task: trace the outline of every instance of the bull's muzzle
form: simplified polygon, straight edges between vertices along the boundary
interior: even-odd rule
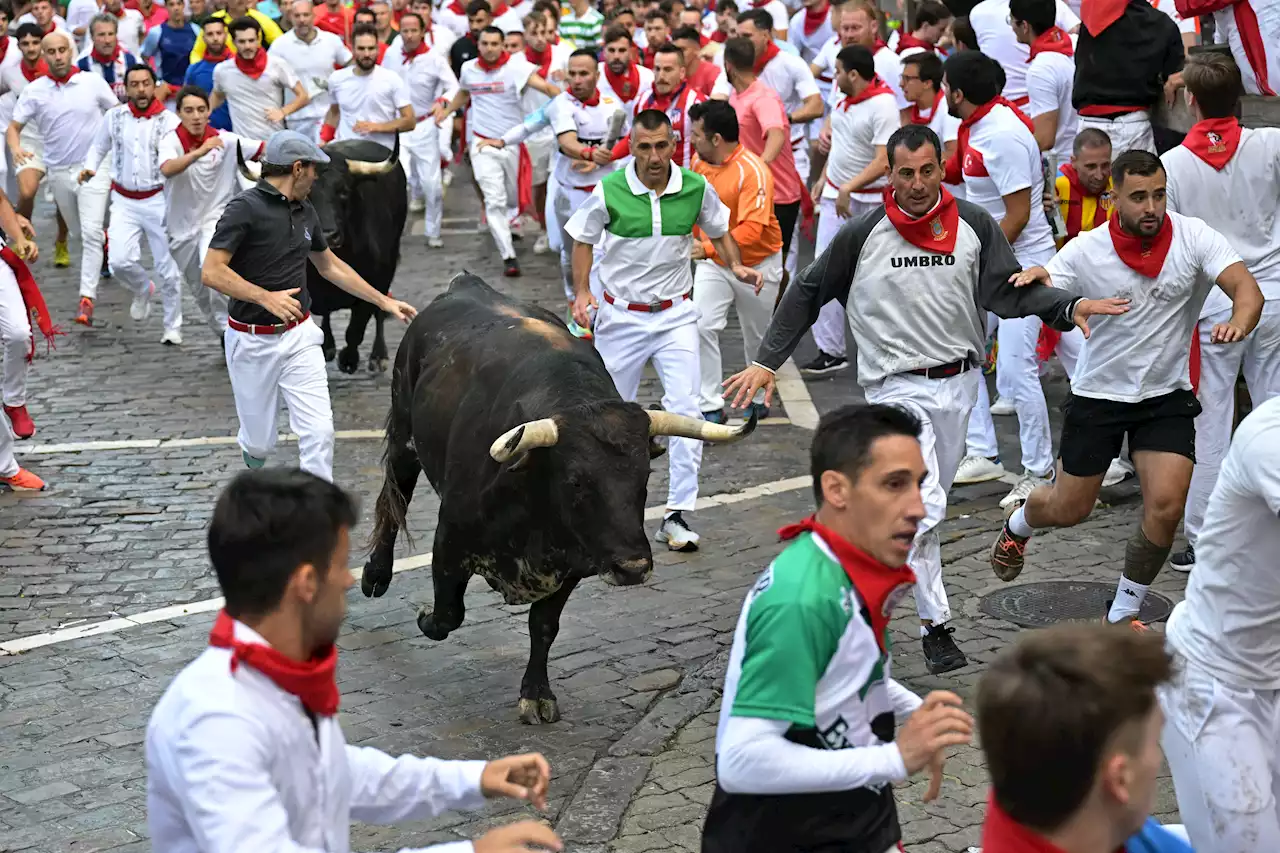
[[[631,559],[613,561],[606,571],[601,572],[601,578],[606,584],[621,586],[637,585],[645,582],[652,573],[653,565],[652,559],[643,557]]]

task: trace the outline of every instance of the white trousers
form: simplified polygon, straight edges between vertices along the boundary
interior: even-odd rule
[[[770,321],[782,275],[782,260],[780,251],[754,266],[764,275],[764,284],[759,294],[750,286],[739,281],[730,270],[711,260],[695,262],[693,301],[698,313],[699,354],[701,379],[698,405],[702,412],[722,411],[724,404],[722,381],[724,377],[719,337],[727,324],[730,305],[735,308],[742,332],[746,364],[754,360]],[[755,395],[755,402],[764,403],[764,394],[762,389]]]
[[[132,199],[113,191],[111,195],[111,217],[108,229],[108,254],[113,273],[132,293],[139,294],[149,287],[151,280],[142,262],[141,242],[145,235],[153,260],[153,274],[162,297],[165,330],[176,330],[182,326],[181,274],[170,252],[165,225],[166,207],[162,192],[145,199]]]
[[[809,151],[809,144],[807,138],[798,142],[792,141],[793,156],[800,179],[802,192],[809,192],[809,181],[811,166]],[[785,271],[789,273],[791,281],[797,277],[799,252],[802,236],[801,232],[803,216],[799,215],[796,220],[789,251],[785,263]],[[821,123],[815,122],[805,126],[811,128]]]
[[[439,130],[431,118],[419,122],[413,130],[400,136],[400,159],[407,175],[410,194],[412,198],[423,197],[425,205],[425,236],[430,237],[439,237],[441,232],[443,201],[440,140]]]
[[[14,452],[15,438],[7,414],[0,408],[0,476],[11,477],[17,473],[19,468]]]
[[[997,374],[1002,378],[1012,397],[1019,425],[1019,434],[1023,468],[1027,472],[1041,477],[1053,471],[1054,461],[1048,410],[1039,376],[1039,366],[1036,354],[1042,322],[1037,316],[1003,319],[1000,322]]]
[[[1175,678],[1157,691],[1166,719],[1160,740],[1172,774],[1179,812],[1194,849],[1208,853],[1238,853],[1280,850],[1280,691],[1235,688],[1218,681],[1212,674],[1175,653]]]
[[[487,224],[502,259],[506,260],[515,256],[509,221],[509,209],[518,199],[517,175],[519,159],[518,147],[512,146],[499,149],[488,146],[481,148],[476,140],[471,144],[470,152],[473,174],[483,196]]]
[[[917,577],[915,593],[919,618],[938,624],[950,621],[951,613],[942,578],[942,568],[938,527],[946,518],[947,494],[965,450],[966,425],[971,411],[980,394],[981,370],[970,370],[957,376],[936,379],[910,374],[894,374],[864,389],[868,403],[899,406],[913,413],[921,422],[920,446],[928,472],[921,488],[926,514],[919,526],[907,561]]]
[[[833,300],[822,307],[812,329],[814,340],[820,350],[829,355],[843,357],[846,352],[845,339],[846,307]],[[818,208],[818,221],[815,248],[815,260],[825,250],[843,225],[872,210],[879,206],[879,202],[860,201],[855,197],[850,203],[850,218],[841,219],[836,211],[836,199],[823,198]],[[798,254],[798,243],[793,243],[793,255]]]
[[[559,232],[561,272],[566,299],[571,303],[574,299],[572,260],[574,241],[565,231],[565,227],[572,216],[591,194],[592,190],[581,187],[572,186],[566,187],[557,185],[555,196],[555,217]],[[602,302],[602,288],[600,283],[598,258],[593,248],[593,263],[590,275],[589,286],[598,303]]]
[[[1112,144],[1113,158],[1128,150],[1137,149],[1146,150],[1153,154],[1157,153],[1149,115],[1145,110],[1126,114],[1111,119],[1083,116],[1079,116],[1079,130],[1091,127],[1102,131],[1108,135]]]
[[[282,395],[288,411],[291,431],[298,436],[301,469],[332,482],[334,428],[325,364],[321,348],[323,333],[315,321],[307,321],[280,335],[253,335],[229,329],[225,332],[225,354],[239,421],[238,444],[250,456],[265,460],[276,444],[279,402]]]
[[[50,168],[47,176],[53,191],[55,202],[65,221],[72,236],[79,235],[81,240],[80,296],[96,299],[103,258],[104,226],[111,180],[106,168],[99,169],[93,178],[82,185],[77,182],[81,165]]]
[[[1235,406],[1236,381],[1242,367],[1252,403],[1255,408],[1267,400],[1280,395],[1280,305],[1267,301],[1257,327],[1244,341],[1231,344],[1213,344],[1209,342],[1212,326],[1230,319],[1231,310],[1227,309],[1199,320],[1201,370],[1197,392],[1202,411],[1195,421],[1196,461],[1185,507],[1184,526],[1188,544],[1195,547],[1208,502],[1230,443]]]
[[[966,440],[966,455],[993,458],[1000,456],[993,418],[991,414],[989,392],[984,378],[979,383],[977,398],[968,422]]]
[[[682,300],[672,308],[656,313],[636,312],[602,301],[594,329],[595,345],[621,397],[629,402],[636,399],[645,364],[651,360],[663,387],[662,408],[667,412],[701,418],[697,400],[699,377],[699,351],[697,309],[690,300]],[[702,441],[672,436],[668,444],[669,486],[666,508],[671,511],[693,511],[698,492],[698,474],[702,453]]]
[[[181,238],[170,237],[169,244],[171,255],[175,264],[186,281],[188,289],[203,319],[216,334],[221,336],[227,327],[227,313],[228,297],[211,288],[204,286],[202,282],[201,271],[217,222],[217,218],[205,221],[199,230]]]
[[[26,383],[29,366],[27,359],[30,349],[32,330],[28,314],[14,274],[8,265],[0,260],[0,358],[3,362],[3,368],[0,374],[0,396],[5,406],[23,406],[26,401]]]

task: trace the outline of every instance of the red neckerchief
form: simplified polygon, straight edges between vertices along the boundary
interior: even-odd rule
[[[761,56],[756,59],[754,66],[754,74],[759,76],[768,64],[780,51],[777,45],[771,40],[770,40]]]
[[[710,37],[710,41],[717,43],[725,43],[729,37],[727,33],[719,30],[716,30]]]
[[[206,42],[206,47],[203,60],[212,64],[217,64],[229,58],[233,55],[230,50],[229,51],[223,43],[221,51],[214,54]]]
[[[448,10],[465,18],[466,16],[466,11],[464,6],[457,0],[453,0],[448,7]]]
[[[772,0],[753,0],[753,8],[757,9],[762,8],[767,5]]]
[[[1029,47],[1030,55],[1027,62],[1032,61],[1039,53],[1057,53],[1072,58],[1074,51],[1069,35],[1059,27],[1054,26],[1034,39]]]
[[[1202,120],[1191,127],[1181,144],[1198,157],[1216,170],[1221,171],[1236,153],[1241,137],[1241,126],[1235,117]]]
[[[280,689],[298,698],[307,711],[318,716],[331,717],[338,711],[340,696],[336,681],[337,647],[332,645],[307,662],[294,661],[264,643],[247,643],[234,639],[234,621],[224,610],[219,613],[210,635],[210,646],[231,649],[231,672],[235,672],[240,663],[246,664],[271,680]]]
[[[48,35],[52,33],[56,28],[56,22],[51,20],[47,26],[43,31],[42,35]]]
[[[165,112],[165,107],[159,98],[153,98],[146,111],[139,111],[131,101],[128,102],[129,110],[134,117],[140,119],[152,117],[161,113]]]
[[[402,49],[403,61],[405,64],[409,63],[418,56],[425,54],[430,50],[424,38],[412,51],[404,49],[402,40]]]
[[[125,16],[125,9],[123,6],[117,11],[113,12],[110,10],[105,10],[107,13],[115,15],[119,19],[123,19]]]
[[[883,94],[893,94],[891,90],[877,74],[866,87],[856,95],[847,96],[840,104],[839,108],[846,111],[852,106],[865,101],[875,96]]]
[[[910,124],[929,125],[937,113],[938,109],[942,107],[943,94],[940,90],[936,95],[932,109],[928,116],[922,115],[917,104],[913,103],[911,107]]]
[[[60,328],[53,325],[43,296],[26,263],[8,246],[2,246],[0,250],[0,260],[11,268],[19,287],[28,315],[34,315],[38,327],[46,341],[47,349],[54,349],[54,337],[65,334]],[[28,346],[27,361],[32,361],[34,357],[34,335],[32,335]]]
[[[818,7],[808,7],[804,8],[803,29],[805,36],[812,36],[826,21],[828,17],[830,9],[830,3],[825,0]]]
[[[247,76],[253,79],[258,79],[264,73],[267,63],[267,52],[265,48],[260,47],[257,53],[252,60],[246,60],[239,52],[235,56],[235,63],[238,69]]]
[[[1117,254],[1124,263],[1132,269],[1147,278],[1156,278],[1162,269],[1173,238],[1173,228],[1171,219],[1167,213],[1157,234],[1151,238],[1143,238],[1129,234],[1122,229],[1119,216],[1113,216],[1109,221],[1109,231]]]
[[[600,102],[599,89],[593,89],[591,96],[585,100],[580,100],[578,99],[570,93],[570,97],[572,97],[582,105],[592,107],[597,106]]]
[[[902,54],[906,50],[912,48],[920,48],[926,52],[936,54],[936,47],[932,44],[916,37],[908,32],[900,34],[896,50],[897,54]]]
[[[983,824],[981,848],[984,853],[1064,853],[1061,849],[1031,829],[1018,823],[998,806],[993,792],[989,795],[987,809]],[[1126,848],[1123,844],[1113,853],[1123,853]]]
[[[477,62],[480,69],[486,72],[493,72],[503,67],[510,60],[510,55],[503,51],[498,60],[492,63],[485,60],[483,56],[477,56]]]
[[[10,38],[6,33],[2,36],[0,36],[0,61],[2,61],[7,53],[10,45]]]
[[[192,135],[181,125],[175,130],[178,137],[184,153],[189,153],[202,145],[205,141],[218,135],[217,130],[207,123],[204,132],[202,136],[198,138]]]
[[[873,56],[881,50],[887,48],[887,44],[884,40],[877,37],[877,38],[873,44],[872,49]]]
[[[607,80],[614,93],[624,102],[629,102],[639,93],[640,83],[640,77],[638,69],[634,63],[629,64],[627,72],[623,75],[615,75],[606,62],[604,73]]]
[[[525,47],[525,57],[532,64],[538,67],[538,74],[545,79],[548,78],[550,67],[553,57],[553,53],[550,44],[546,44],[541,52],[536,51],[529,47]]]
[[[651,69],[653,68],[656,55],[656,47],[650,47],[642,48],[640,53],[641,63],[644,67]]]
[[[108,66],[112,65],[119,60],[121,51],[120,45],[117,43],[112,54],[105,56],[100,54],[95,47],[90,54],[93,61],[103,66]]]
[[[902,237],[916,247],[926,251],[949,255],[954,251],[958,230],[959,214],[955,199],[946,188],[942,186],[939,202],[932,211],[915,219],[901,209],[890,186],[884,189],[884,205],[888,219]]]
[[[1101,197],[1089,193],[1080,180],[1076,168],[1069,163],[1065,163],[1060,166],[1060,173],[1066,178],[1070,189],[1067,199],[1066,234],[1067,240],[1072,239],[1084,230],[1090,230],[1104,224],[1111,211],[1103,206]],[[1083,216],[1084,200],[1091,197],[1096,199],[1092,225],[1084,229]]]
[[[51,70],[47,72],[50,79],[54,81],[56,85],[64,85],[74,76],[80,71],[79,67],[75,64],[71,64],[65,76],[60,77],[53,74]]]
[[[498,18],[509,11],[509,5],[504,1],[492,7],[491,16],[495,21]]]
[[[36,79],[49,73],[46,61],[41,57],[34,68],[29,68],[24,57],[19,64],[24,77],[28,83],[32,82]]]
[[[944,181],[948,183],[958,184],[963,181],[962,169],[971,128],[994,109],[998,105],[1006,105],[1033,134],[1034,126],[1031,120],[1014,104],[1002,96],[998,97],[979,107],[966,119],[962,120],[959,128],[955,153],[946,163]]]
[[[1091,35],[1096,38],[1122,16],[1129,0],[1083,0],[1081,6],[1080,17],[1083,24]]]
[[[656,109],[665,113],[671,107],[673,103],[678,103],[681,97],[685,93],[687,86],[687,82],[682,82],[679,87],[673,90],[665,96],[658,93],[656,89],[652,90],[646,102],[641,109]]]
[[[814,515],[802,521],[782,528],[778,532],[783,542],[792,539],[807,531],[820,538],[837,558],[866,609],[877,644],[882,653],[887,650],[886,635],[892,609],[915,582],[915,575],[908,566],[890,567],[873,558],[818,522]]]

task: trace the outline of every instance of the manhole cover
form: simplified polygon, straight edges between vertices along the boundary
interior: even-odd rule
[[[1013,585],[1001,588],[983,597],[980,602],[980,610],[986,615],[1008,621],[1025,628],[1039,628],[1063,622],[1084,622],[1101,620],[1107,609],[1107,602],[1115,596],[1116,588],[1115,583],[1073,581],[1048,581]],[[1149,591],[1139,614],[1143,622],[1153,622],[1165,620],[1172,610],[1173,601],[1159,594]]]

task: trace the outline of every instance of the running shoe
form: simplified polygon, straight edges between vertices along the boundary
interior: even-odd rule
[[[1191,572],[1195,565],[1195,554],[1194,547],[1188,544],[1184,550],[1173,554],[1169,562],[1172,570],[1185,573]]]
[[[58,268],[65,268],[69,267],[71,262],[68,247],[66,241],[55,242],[54,261],[54,266]]]
[[[1130,629],[1137,633],[1146,633],[1152,630],[1149,624],[1144,622],[1136,615],[1129,617],[1121,622],[1127,622]],[[1103,617],[1104,623],[1111,624],[1122,624],[1120,623],[1112,623],[1109,618],[1109,613],[1113,600],[1107,600],[1106,605],[1106,611]]]
[[[1025,566],[1025,549],[1030,537],[1022,537],[1012,533],[1009,527],[1009,518],[1021,504],[1020,502],[1007,509],[1004,524],[991,552],[990,563],[993,571],[1000,580],[1007,582],[1016,579]]]
[[[1122,458],[1118,457],[1111,461],[1103,480],[1102,487],[1112,487],[1133,476],[1135,472],[1133,466]]]
[[[15,406],[4,405],[4,411],[9,419],[13,432],[17,439],[21,440],[31,438],[35,433],[35,426],[29,414],[25,405]]]
[[[12,491],[41,491],[47,489],[47,484],[40,478],[28,470],[20,468],[15,474],[9,477],[0,476],[0,485]]]
[[[130,315],[134,321],[143,321],[147,319],[151,312],[151,300],[155,290],[155,286],[153,282],[148,282],[147,286],[134,296],[130,308]]]
[[[175,329],[166,329],[163,333],[161,340],[161,344],[172,346],[180,346],[183,342],[182,336],[179,330]]]
[[[969,485],[998,479],[1004,476],[1006,472],[998,457],[990,458],[979,456],[966,456],[959,463],[953,485]]]
[[[952,639],[955,629],[944,624],[930,626],[921,641],[928,671],[932,674],[937,675],[962,668],[968,664],[967,658]]]
[[[517,258],[514,256],[504,260],[504,276],[509,277],[517,277],[521,276],[521,269]]]
[[[1016,483],[1010,491],[1000,502],[1001,509],[1009,509],[1026,501],[1033,490],[1042,485],[1051,485],[1053,481],[1053,475],[1042,477],[1024,473],[1023,477]]]
[[[74,320],[75,323],[88,327],[93,325],[94,304],[92,299],[88,297],[81,297],[79,304],[78,313]]]
[[[990,413],[994,416],[1008,416],[1016,414],[1016,408],[1013,401],[1001,396],[990,407]]]
[[[820,377],[841,371],[849,367],[846,357],[831,355],[820,350],[817,356],[809,362],[799,367],[801,373],[809,377]]]
[[[666,543],[670,551],[691,552],[697,550],[700,537],[684,519],[681,511],[675,511],[666,515],[655,537],[656,541]]]

